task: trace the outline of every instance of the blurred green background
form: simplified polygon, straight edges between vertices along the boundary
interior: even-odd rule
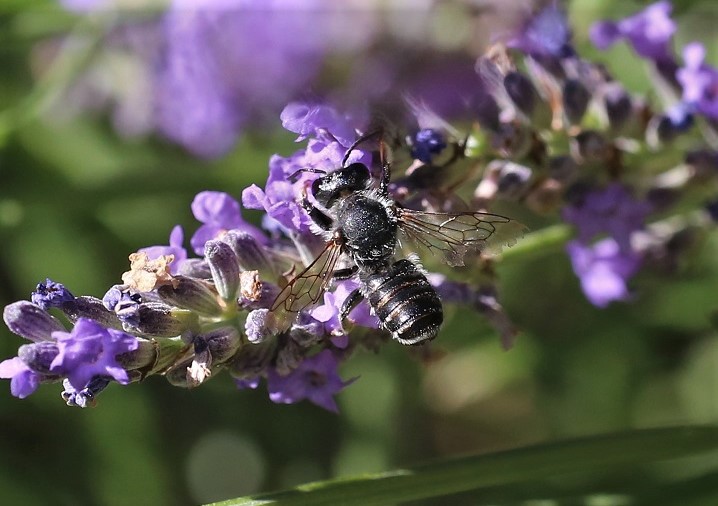
[[[718,422],[718,342],[714,325],[718,299],[718,234],[711,232],[674,276],[644,272],[635,279],[636,300],[600,310],[586,302],[561,248],[512,259],[499,267],[501,296],[509,314],[522,331],[512,351],[503,352],[497,334],[474,312],[447,307],[448,320],[437,345],[447,356],[428,366],[400,345],[386,346],[379,354],[357,353],[342,370],[343,376],[361,378],[337,397],[342,414],[336,416],[308,403],[275,406],[263,390],[238,392],[226,374],[195,390],[180,390],[157,377],[124,388],[114,385],[101,395],[97,409],[70,409],[62,403],[59,386],[46,385],[24,401],[10,396],[8,381],[0,398],[0,504],[133,504],[182,505],[224,499],[253,492],[283,488],[311,480],[383,470],[445,456],[485,452],[567,437],[638,427]],[[43,102],[48,90],[37,90],[32,64],[38,42],[73,25],[74,19],[47,2],[15,2],[0,8],[0,306],[29,296],[37,282],[49,277],[65,284],[73,293],[99,296],[126,271],[128,253],[146,245],[165,244],[172,226],[182,223],[188,237],[196,226],[188,206],[196,192],[207,189],[226,191],[237,197],[250,183],[264,184],[268,157],[294,151],[293,135],[281,131],[246,134],[228,156],[212,162],[198,160],[156,138],[127,140],[116,135],[105,116],[87,114],[59,120]],[[623,44],[601,55],[587,46],[586,34],[591,22],[605,16],[616,18],[638,9],[638,4],[600,0],[583,0],[569,4],[579,50],[586,56],[599,58],[637,93],[651,89],[642,65]],[[679,4],[680,42],[699,39],[716,55],[716,8],[712,2]],[[1,358],[12,357],[23,340],[1,327]],[[605,498],[604,504],[626,504],[623,498]],[[245,211],[245,217],[259,223],[260,213]],[[454,500],[472,505],[471,496]]]

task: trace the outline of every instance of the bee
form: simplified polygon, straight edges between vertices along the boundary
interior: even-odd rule
[[[306,170],[323,174],[311,183],[312,195],[321,208],[311,202],[305,192],[301,204],[314,224],[313,229],[327,240],[323,250],[306,268],[289,281],[276,298],[270,310],[297,313],[318,302],[333,280],[345,280],[358,276],[360,287],[349,294],[340,310],[340,321],[344,320],[363,299],[367,300],[382,329],[389,332],[394,340],[405,345],[425,344],[436,337],[443,321],[442,302],[421,268],[416,262],[406,258],[395,259],[397,248],[403,238],[434,253],[440,254],[450,266],[462,265],[466,253],[483,250],[488,247],[512,243],[524,232],[524,226],[503,216],[481,212],[435,213],[405,208],[393,199],[389,191],[392,164],[384,155],[384,144],[380,138],[381,174],[376,182],[367,166],[357,162],[346,165],[350,154],[360,143],[377,134],[373,132],[359,138],[348,150],[339,169],[328,173],[311,169]],[[336,268],[342,258],[349,260],[350,267]]]

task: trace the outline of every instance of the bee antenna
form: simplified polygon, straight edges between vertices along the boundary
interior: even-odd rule
[[[300,174],[305,172],[326,175],[327,173],[325,170],[307,167],[305,168],[301,168],[297,170],[288,176],[287,175],[287,179],[292,182],[296,182]]]
[[[347,150],[345,155],[342,161],[342,167],[346,167],[346,164],[351,153],[361,144],[377,136],[383,136],[384,130],[383,128],[378,128],[360,136]]]

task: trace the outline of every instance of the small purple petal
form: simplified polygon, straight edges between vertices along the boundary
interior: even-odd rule
[[[592,246],[586,246],[577,241],[572,241],[567,244],[566,248],[571,260],[574,271],[580,280],[582,289],[588,300],[597,307],[605,307],[612,301],[627,300],[631,295],[625,283],[636,273],[640,266],[640,258],[635,254],[622,251],[618,243],[610,238],[601,241]]]
[[[16,357],[0,362],[0,378],[7,379],[11,379],[11,395],[22,399],[30,395],[36,390],[39,385],[41,376],[33,371],[18,357]]]

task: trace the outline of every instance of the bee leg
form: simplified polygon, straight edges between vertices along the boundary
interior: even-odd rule
[[[337,280],[346,280],[352,278],[356,274],[358,270],[358,266],[352,266],[352,267],[335,270],[332,277]]]
[[[357,288],[349,294],[343,303],[340,311],[339,318],[341,322],[346,319],[353,309],[363,300],[364,300],[364,296],[359,288]]]
[[[314,223],[321,229],[325,231],[330,231],[332,228],[332,219],[310,202],[307,195],[305,193],[301,202],[302,208],[306,211]]]

